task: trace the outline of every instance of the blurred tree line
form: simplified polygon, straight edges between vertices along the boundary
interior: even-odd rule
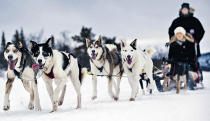
[[[90,39],[91,41],[95,41],[95,33],[93,33],[92,28],[85,27],[83,26],[79,34],[71,36],[67,31],[61,32],[61,38],[56,38],[56,40],[52,34],[52,48],[55,49],[62,51],[70,52],[75,55],[78,59],[80,64],[85,67],[88,67],[89,69],[89,57],[86,50],[86,38]],[[30,40],[36,41],[37,43],[44,42],[46,41],[44,39],[42,42],[43,30],[42,30],[38,33],[33,34],[35,33],[28,34],[30,35],[26,37],[22,28],[21,30],[16,30],[13,36],[12,40],[6,40],[4,31],[3,33],[2,31],[1,41],[0,56],[1,56],[0,61],[0,69],[7,69],[7,63],[5,59],[4,58],[4,50],[6,46],[6,43],[12,41],[13,43],[17,43],[17,41],[20,41],[24,44],[22,45],[30,49]],[[104,44],[115,44],[120,52],[120,43],[117,43],[116,41],[116,37],[112,37],[102,36],[102,37]],[[159,55],[154,58],[153,59],[154,64],[159,67],[160,67],[162,56],[166,56],[165,55],[160,53]],[[72,43],[76,43],[76,45],[74,44]]]
[[[70,52],[74,54],[78,59],[82,66],[89,67],[89,59],[88,55],[86,51],[86,38],[88,38],[92,41],[95,41],[95,35],[92,30],[92,28],[84,27],[84,25],[81,29],[81,32],[77,35],[70,36],[68,32],[61,32],[61,34],[62,38],[55,39],[53,35],[52,36],[52,48],[55,49],[62,51]],[[12,40],[6,40],[4,31],[3,33],[2,31],[1,43],[0,54],[1,58],[0,59],[0,69],[7,69],[7,63],[5,59],[4,58],[4,52],[6,45],[6,43],[11,41],[14,43],[18,43],[16,42],[21,41],[25,47],[30,47],[30,40],[32,40],[38,42],[38,43],[43,42],[46,40],[42,41],[43,30],[40,31],[40,33],[36,34],[31,33],[27,38],[24,34],[24,32],[22,28],[19,32],[19,30],[16,30],[13,36]],[[105,44],[115,44],[120,50],[120,44],[118,43],[116,43],[116,37],[110,37],[102,36],[103,39]],[[75,43],[79,43],[79,46],[73,46],[71,45],[71,41],[74,41]]]

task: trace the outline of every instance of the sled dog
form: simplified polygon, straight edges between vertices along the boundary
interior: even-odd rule
[[[81,84],[85,71],[85,69],[80,66],[76,57],[75,57],[70,53],[68,53],[56,50],[53,50],[51,46],[51,42],[52,38],[50,38],[44,43],[39,44],[33,41],[31,41],[32,46],[31,49],[32,54],[37,64],[36,67],[43,72],[42,77],[45,82],[48,93],[52,103],[52,109],[51,113],[57,110],[58,105],[62,105],[63,102],[66,89],[66,83],[69,77],[70,77],[74,87],[77,94],[77,108],[81,108],[81,94],[80,90]],[[54,81],[56,85],[56,87],[54,90],[52,83]],[[61,91],[62,89],[62,93],[60,94]],[[59,93],[60,95],[60,97],[59,98]]]
[[[143,77],[140,76],[144,73],[146,77],[149,78],[149,83],[147,88],[151,91],[150,92],[155,89],[155,82],[153,79],[153,63],[151,57],[151,56],[153,53],[152,49],[147,50],[144,52],[140,50],[137,50],[137,39],[135,39],[135,40],[128,44],[122,41],[121,42],[121,54],[123,67],[126,75],[127,75],[129,83],[132,89],[130,100],[130,101],[134,101],[136,96],[138,92],[139,85],[139,81]],[[141,85],[142,89],[144,88]]]
[[[41,109],[38,91],[37,84],[37,78],[36,80],[37,70],[32,70],[32,65],[35,64],[35,61],[30,54],[27,48],[23,46],[22,42],[18,41],[20,42],[14,43],[8,42],[4,51],[4,57],[8,63],[7,76],[8,79],[7,79],[5,91],[4,101],[3,110],[9,110],[10,106],[10,102],[9,97],[13,84],[14,81],[16,77],[20,79],[21,80],[26,91],[30,93],[30,101],[28,107],[31,110],[35,109],[36,110],[40,111]]]
[[[108,93],[111,98],[118,101],[120,89],[120,82],[123,72],[123,70],[120,56],[115,45],[111,44],[102,44],[102,39],[100,35],[97,41],[91,42],[91,40],[87,39],[86,38],[87,52],[90,58],[90,62],[91,72],[93,74],[92,78],[93,92],[92,98],[93,100],[97,98],[97,75],[103,75],[108,77]],[[113,85],[114,83],[115,91],[116,92],[114,95],[112,88],[113,90]],[[117,88],[113,79],[114,79],[115,78],[117,82]]]

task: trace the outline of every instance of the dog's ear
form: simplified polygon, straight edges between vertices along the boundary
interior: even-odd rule
[[[11,44],[13,44],[11,42],[7,42],[6,47],[10,45]]]
[[[33,47],[37,46],[37,43],[36,42],[31,40],[30,43],[31,43],[31,47]]]
[[[21,41],[19,41],[17,42],[18,48],[23,48],[23,45]]]
[[[122,39],[121,41],[121,48],[124,48],[125,47],[125,43]]]
[[[46,46],[47,44],[50,48],[52,44],[51,40],[52,42],[53,37],[51,37],[45,42]]]
[[[87,38],[86,39],[86,47],[88,48],[90,46],[91,42],[91,40]]]
[[[9,45],[13,44],[11,42],[7,42],[6,47],[5,45],[5,50]]]
[[[102,41],[101,34],[96,42],[98,45],[102,45]]]
[[[135,39],[130,45],[132,48],[136,50],[136,45],[137,47],[136,43],[137,39]]]

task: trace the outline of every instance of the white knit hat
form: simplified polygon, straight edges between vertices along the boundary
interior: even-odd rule
[[[182,27],[177,27],[174,31],[175,36],[177,33],[182,33],[184,36],[186,34],[186,30]]]

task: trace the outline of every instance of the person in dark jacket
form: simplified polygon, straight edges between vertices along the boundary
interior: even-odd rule
[[[193,54],[195,50],[196,49],[192,48],[194,43],[194,39],[191,34],[187,33],[185,29],[182,27],[177,27],[174,31],[175,35],[172,37],[171,38],[170,42],[166,44],[170,45],[168,59],[173,62],[185,62],[190,64],[195,62],[194,61],[195,55]]]
[[[171,64],[171,68],[169,73],[167,75],[167,79],[166,77],[163,84],[163,88],[166,90],[168,90],[166,86],[165,85],[168,81],[169,77],[172,77],[172,79],[175,77],[177,81],[177,93],[179,93],[180,87],[180,78],[182,78],[184,82],[184,89],[188,88],[186,82],[187,84],[186,76],[188,73],[188,65],[192,62],[194,62],[194,56],[196,56],[192,54],[192,50],[191,47],[194,42],[194,40],[191,34],[185,32],[187,31],[182,27],[177,27],[174,31],[175,36],[171,37],[171,41],[165,45],[170,45],[168,58]]]
[[[197,48],[194,54],[198,57],[200,56],[200,48],[199,44],[204,35],[205,32],[203,27],[199,20],[195,17],[193,15],[195,10],[192,8],[190,8],[189,3],[183,3],[179,12],[179,17],[174,20],[171,25],[169,29],[169,34],[170,40],[173,35],[174,37],[174,32],[175,28],[180,27],[178,26],[182,26],[185,29],[187,33],[190,33],[193,37],[195,41],[196,45],[197,44],[196,47]],[[196,46],[193,44],[191,45],[194,47]]]

